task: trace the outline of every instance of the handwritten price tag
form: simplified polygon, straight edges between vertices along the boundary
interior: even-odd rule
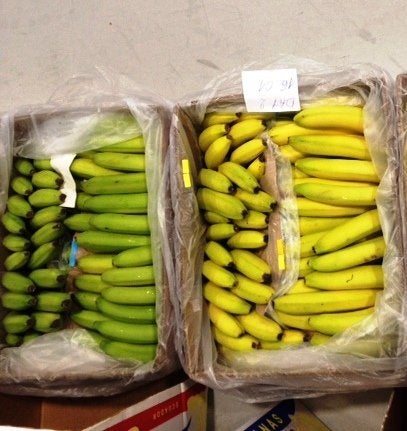
[[[298,79],[296,69],[277,69],[273,70],[264,70],[242,71],[242,77],[243,93],[246,105],[247,112],[277,112],[300,111],[300,104],[298,90]]]

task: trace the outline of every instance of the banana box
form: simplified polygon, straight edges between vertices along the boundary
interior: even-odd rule
[[[173,325],[168,285],[169,281],[164,256],[172,266],[171,257],[164,242],[167,237],[161,229],[161,221],[168,216],[167,206],[169,198],[161,184],[164,173],[164,161],[168,141],[169,117],[165,102],[154,97],[123,91],[124,99],[109,88],[106,98],[84,88],[83,92],[88,98],[86,103],[73,96],[45,107],[41,105],[22,108],[16,113],[2,117],[2,128],[0,200],[0,257],[0,392],[29,395],[72,396],[111,395],[152,380],[161,378],[179,367],[172,341]],[[105,288],[109,288],[109,298],[101,298]],[[80,88],[83,82],[79,79],[71,84]],[[90,213],[99,227],[90,225]],[[92,199],[96,206],[85,208],[85,200],[89,205]],[[106,161],[96,163],[95,157]]]
[[[249,66],[248,71],[278,71],[289,74],[289,79],[274,78],[274,73],[257,81],[257,110],[249,110],[241,69],[216,78],[199,94],[178,104],[174,109],[170,138],[171,192],[174,205],[173,227],[177,260],[175,296],[178,304],[177,349],[184,367],[192,378],[251,402],[258,402],[400,385],[405,383],[406,356],[402,341],[406,333],[404,243],[398,142],[396,138],[396,114],[391,78],[373,65],[331,68],[297,66],[288,58],[287,67],[269,65]],[[293,86],[298,89],[299,109],[291,92]],[[278,109],[262,110],[270,99]],[[292,79],[292,69],[297,71],[296,80]],[[296,109],[286,110],[288,104]]]

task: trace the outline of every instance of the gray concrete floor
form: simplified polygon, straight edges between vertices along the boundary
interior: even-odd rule
[[[177,100],[189,93],[200,90],[210,79],[232,68],[239,68],[252,61],[269,62],[278,55],[288,54],[308,58],[331,65],[347,65],[360,62],[374,63],[384,68],[394,77],[407,69],[407,29],[405,17],[406,2],[402,0],[280,0],[172,0],[143,1],[139,0],[0,0],[0,110],[8,110],[22,105],[45,102],[58,86],[73,75],[94,72],[94,66],[102,66],[127,75],[140,84],[171,100]],[[350,430],[379,431],[390,391],[379,390],[368,393],[334,396],[306,400],[306,404],[334,431]],[[215,391],[214,398],[214,430],[230,431],[256,414],[256,406],[246,405]]]

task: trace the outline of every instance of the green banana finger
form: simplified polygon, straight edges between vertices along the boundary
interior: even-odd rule
[[[150,230],[148,216],[147,214],[126,214],[104,213],[96,214],[90,219],[90,224],[94,229],[102,231],[109,232],[131,234],[149,234]]]
[[[105,299],[116,304],[135,305],[150,305],[155,304],[156,300],[156,286],[131,287],[117,286],[113,286],[102,290],[100,295]]]
[[[82,192],[78,192],[77,195],[75,204],[75,208],[81,211],[85,211],[85,204],[88,199],[92,197],[92,195]]]
[[[74,301],[79,305],[83,308],[82,309],[93,311],[100,311],[97,306],[97,301],[100,295],[98,293],[82,291],[78,291],[80,292],[75,292],[72,296]]]
[[[117,152],[102,152],[95,155],[93,159],[94,163],[104,168],[117,170],[129,172],[136,172],[145,171],[145,155],[143,154],[115,153]]]
[[[40,209],[35,212],[30,222],[31,227],[36,230],[49,223],[61,221],[65,219],[67,213],[67,209],[57,205],[52,206],[48,206]]]
[[[99,321],[95,323],[95,329],[104,336],[113,340],[137,344],[152,344],[157,343],[158,339],[157,330],[157,324],[139,324],[122,322],[111,320],[109,321]]]
[[[104,289],[112,286],[102,281],[100,274],[88,274],[84,273],[86,274],[81,274],[76,277],[74,282],[76,288],[82,291],[88,292],[99,293]]]
[[[88,254],[90,255],[85,255],[79,258],[77,262],[77,266],[82,272],[92,274],[100,274],[109,269],[113,268],[113,264],[112,262],[114,255],[112,254]]]
[[[84,309],[79,311],[71,313],[70,316],[71,320],[79,326],[88,329],[95,329],[96,323],[100,321],[108,321],[112,320],[109,317],[105,316],[101,313],[94,311]]]
[[[117,194],[138,193],[147,192],[147,184],[145,172],[138,172],[136,173],[129,173],[114,175],[93,177],[87,180],[81,181],[81,187],[84,192],[95,195],[102,194],[112,194],[119,193]]]
[[[53,289],[54,288],[62,288],[65,284],[68,275],[66,271],[56,268],[39,268],[29,272],[28,276],[35,284],[37,286],[41,288]]]
[[[153,262],[151,246],[149,245],[127,249],[119,253],[114,257],[112,261],[114,266],[119,267],[131,267],[151,265]]]
[[[33,329],[41,333],[47,333],[54,332],[63,328],[64,322],[61,314],[52,312],[42,311],[34,311],[31,315],[34,319]]]
[[[110,340],[106,340],[101,342],[100,347],[106,354],[116,359],[121,360],[134,361],[146,363],[155,359],[157,347],[156,344],[146,344],[142,345],[138,344],[133,344]]]
[[[20,346],[23,342],[23,338],[21,335],[17,334],[13,334],[7,333],[5,336],[5,341],[8,346],[12,347],[16,347]]]
[[[63,180],[61,176],[56,172],[52,170],[42,170],[35,172],[32,176],[31,180],[33,185],[38,188],[58,189],[63,185]]]
[[[61,191],[57,189],[46,188],[38,189],[28,196],[28,201],[31,206],[38,208],[42,208],[50,206],[60,205],[65,201],[66,195],[61,192]]]
[[[37,289],[35,285],[31,279],[22,274],[18,272],[12,271],[4,271],[1,278],[1,282],[4,287],[8,290],[12,292],[21,293],[34,293]]]
[[[126,194],[116,194],[96,195],[86,199],[83,205],[83,210],[98,213],[107,213],[134,214],[146,214],[148,205],[148,193],[130,193]]]
[[[6,211],[1,217],[1,221],[6,230],[10,233],[14,234],[18,234],[22,235],[26,233],[27,229],[24,220],[20,217],[15,215],[8,211]]]
[[[17,172],[20,174],[28,177],[32,175],[35,171],[32,161],[28,159],[24,158],[20,157],[22,158],[16,158],[14,161],[13,165]]]
[[[156,316],[155,306],[149,305],[130,305],[118,304],[108,301],[101,296],[97,295],[96,304],[97,310],[103,314],[115,320],[131,323],[146,323],[155,322]]]
[[[31,269],[35,269],[46,266],[49,262],[58,257],[59,249],[58,243],[55,241],[50,242],[41,245],[34,250],[29,257],[27,266]]]
[[[53,168],[51,164],[51,160],[49,159],[35,159],[34,158],[33,163],[34,168],[38,170],[38,171],[43,170],[53,170]]]
[[[36,305],[37,301],[36,297],[32,295],[28,294],[11,292],[4,292],[1,297],[1,302],[4,308],[11,310],[20,311],[28,310]]]
[[[115,268],[106,270],[102,274],[102,280],[111,285],[116,286],[143,286],[152,285],[154,282],[154,270],[153,265],[144,266],[124,268]]]
[[[32,182],[26,177],[24,176],[16,176],[11,179],[10,184],[11,189],[16,193],[23,196],[28,196],[34,191]]]
[[[12,195],[8,197],[7,202],[7,208],[9,212],[16,216],[24,218],[29,219],[33,217],[34,213],[33,209],[30,204],[23,196],[16,194],[17,195]]]
[[[90,231],[84,231],[86,232],[81,232],[76,235],[76,240],[79,246],[82,247],[91,252],[98,253],[116,253],[131,248],[150,244],[152,238],[148,235],[143,235],[121,234],[108,232]]]
[[[25,332],[32,327],[34,323],[34,319],[29,315],[16,312],[12,311],[5,315],[2,321],[3,327],[6,332],[12,334],[20,334]]]
[[[41,245],[55,240],[63,236],[66,231],[63,222],[50,222],[41,227],[34,232],[30,238],[33,245],[37,247]]]
[[[7,271],[14,271],[18,269],[22,268],[29,262],[30,256],[30,252],[28,251],[18,251],[12,253],[8,255],[4,261],[4,266]]]
[[[24,251],[29,249],[31,244],[29,240],[26,238],[20,235],[14,234],[7,234],[7,235],[3,237],[2,243],[5,248],[11,251]]]
[[[82,213],[77,213],[70,216],[64,219],[64,223],[66,227],[75,232],[82,232],[88,230],[92,230],[92,227],[90,223],[90,219],[95,215],[91,213],[86,213],[80,212]]]
[[[70,170],[73,176],[79,178],[90,178],[95,176],[110,175],[119,174],[123,172],[111,169],[107,169],[96,164],[93,160],[87,158],[83,158],[77,157],[79,158],[74,159],[70,167]]]
[[[40,292],[37,296],[36,310],[40,311],[49,312],[59,313],[69,311],[71,307],[72,302],[69,294],[65,292]]]
[[[98,151],[105,152],[109,152],[132,153],[144,153],[145,149],[145,143],[144,139],[142,135],[132,138],[127,140],[104,146],[105,147],[98,148]]]

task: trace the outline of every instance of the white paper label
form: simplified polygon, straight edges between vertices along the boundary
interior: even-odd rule
[[[300,111],[300,104],[298,90],[298,79],[296,69],[277,69],[273,70],[262,70],[242,71],[242,77],[243,93],[246,105],[247,112],[279,112]]]
[[[51,157],[51,166],[59,173],[60,173],[64,181],[60,191],[66,195],[65,201],[59,206],[73,208],[75,207],[77,193],[76,192],[76,186],[75,181],[70,171],[70,165],[77,154],[63,154],[61,155],[55,155]]]

